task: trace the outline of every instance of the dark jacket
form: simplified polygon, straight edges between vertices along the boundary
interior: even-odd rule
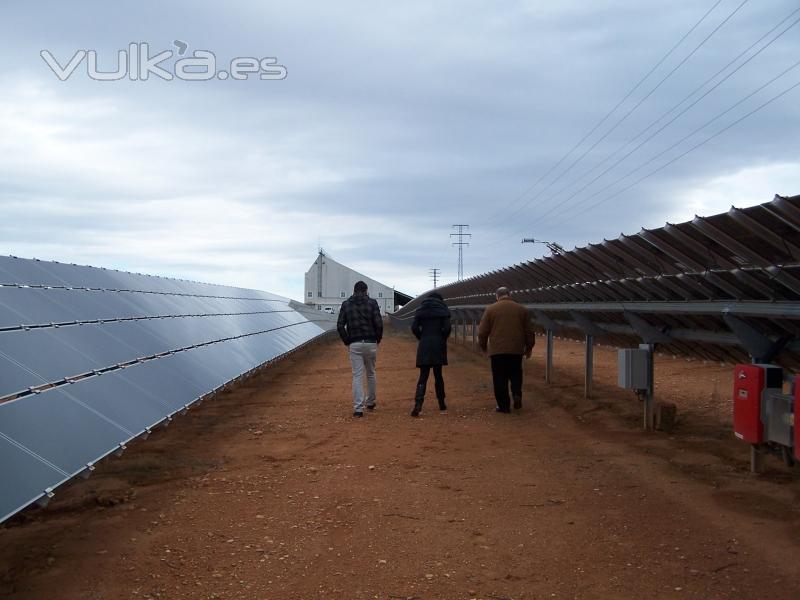
[[[383,323],[379,307],[376,301],[365,294],[355,294],[342,303],[337,322],[337,331],[344,344],[348,345],[352,342],[366,340],[381,343],[383,331]]]
[[[478,337],[480,348],[491,355],[504,354],[522,355],[531,350],[535,344],[533,324],[526,308],[509,297],[502,297],[493,304],[487,307],[484,312],[478,328]]]
[[[447,339],[451,332],[450,311],[444,302],[438,298],[428,297],[423,300],[421,305],[416,311],[411,329],[415,337],[419,340],[416,361],[416,367],[443,365],[447,365]]]

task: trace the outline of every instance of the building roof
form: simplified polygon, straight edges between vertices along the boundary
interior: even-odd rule
[[[323,250],[320,250],[319,254],[306,273],[308,274],[315,266],[319,255],[322,255],[328,262],[333,263],[358,275],[360,279],[364,280],[367,285],[374,287],[377,285],[394,290],[394,301],[395,305],[404,305],[413,300],[413,296],[406,294],[394,289],[394,287],[378,281],[365,275],[358,271],[334,259]]]

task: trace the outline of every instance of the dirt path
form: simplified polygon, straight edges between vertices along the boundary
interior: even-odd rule
[[[430,392],[421,418],[408,417],[416,374],[413,339],[391,334],[380,347],[378,409],[362,419],[351,418],[348,364],[343,346],[333,341],[306,349],[188,414],[116,460],[105,463],[96,476],[69,489],[45,512],[33,512],[0,530],[0,597],[77,599],[160,598],[288,599],[293,598],[467,599],[598,598],[800,598],[800,523],[798,483],[779,471],[757,479],[746,474],[746,450],[726,438],[714,439],[689,430],[671,435],[642,433],[629,424],[624,401],[607,410],[617,392],[598,383],[599,405],[580,401],[581,374],[562,361],[556,386],[541,385],[541,359],[526,364],[526,403],[520,414],[495,414],[486,362],[463,348],[453,348],[446,374],[450,411],[440,415]]]

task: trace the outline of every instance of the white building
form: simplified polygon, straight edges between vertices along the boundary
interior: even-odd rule
[[[397,292],[391,287],[376,281],[332,259],[321,250],[317,258],[305,274],[304,297],[305,304],[314,306],[319,310],[338,313],[342,303],[353,294],[354,284],[359,281],[363,281],[367,284],[369,296],[377,301],[382,315],[394,312],[396,308],[409,302],[412,298],[408,295]]]

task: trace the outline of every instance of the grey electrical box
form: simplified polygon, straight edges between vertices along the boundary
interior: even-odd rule
[[[618,386],[627,389],[647,389],[649,385],[648,350],[642,349],[620,349],[618,352]]]
[[[765,440],[778,443],[788,447],[793,446],[793,426],[797,426],[793,421],[793,408],[794,398],[790,395],[783,395],[781,388],[767,388],[762,392],[761,420],[764,426],[764,436]]]

